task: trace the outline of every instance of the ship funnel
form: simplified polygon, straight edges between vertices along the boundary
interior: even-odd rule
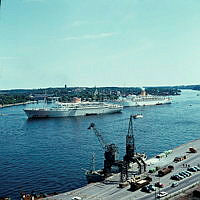
[[[141,87],[141,96],[146,96],[146,92],[144,87]]]

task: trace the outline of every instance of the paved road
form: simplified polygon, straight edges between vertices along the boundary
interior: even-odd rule
[[[164,188],[159,191],[164,191],[170,194],[182,189],[188,187],[188,186],[193,184],[199,181],[200,179],[200,172],[197,173],[190,177],[184,179],[180,181],[179,180],[179,184],[178,186],[174,188],[170,186]],[[148,195],[148,194],[143,197],[137,199],[140,200],[151,200],[155,199],[156,194],[154,191],[152,194]],[[158,194],[158,189],[157,192]]]
[[[171,176],[180,172],[183,171],[187,170],[187,168],[183,167],[183,163],[185,167],[185,165],[188,164],[191,166],[195,166],[199,164],[200,164],[200,157],[199,152],[198,154],[188,155],[189,157],[185,160],[181,162],[179,162],[175,164],[174,165],[175,168],[173,172],[160,178],[160,181],[162,183],[166,186],[160,190],[160,191],[164,191],[170,194],[182,189],[183,189],[199,181],[200,181],[200,172],[192,172],[192,176],[182,179],[184,180],[178,181],[177,182],[180,184],[176,187],[175,188],[171,187],[171,185],[175,181],[170,179]],[[151,199],[155,199],[155,194],[156,193],[148,195],[148,194],[142,197],[136,197],[136,199],[142,200]],[[154,178],[154,182],[155,180],[157,178]],[[158,189],[157,193],[159,193],[159,191]],[[159,179],[157,179],[158,180],[159,182]],[[172,164],[171,162],[170,164]]]

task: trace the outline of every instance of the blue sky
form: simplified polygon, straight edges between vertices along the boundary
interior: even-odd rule
[[[67,85],[68,86],[134,86],[151,86],[168,85],[199,84],[200,64],[200,0],[99,0],[3,0],[0,15],[0,89],[56,87]]]

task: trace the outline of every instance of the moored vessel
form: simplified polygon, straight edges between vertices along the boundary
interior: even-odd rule
[[[143,106],[156,105],[171,104],[172,100],[171,98],[163,96],[158,96],[150,95],[146,93],[145,88],[142,88],[141,94],[139,95],[129,95],[125,97],[120,96],[117,101],[117,103],[125,107],[136,106]]]
[[[38,108],[30,108],[24,109],[24,111],[28,117],[29,118],[39,118],[58,117],[64,117],[83,116],[90,115],[105,114],[109,114],[121,112],[123,108],[123,106],[112,104],[101,102],[89,102],[69,103],[61,103],[57,102],[54,107]]]
[[[105,180],[105,176],[104,175],[103,170],[89,170],[85,172],[86,180],[87,178],[88,183],[97,182],[99,182]]]

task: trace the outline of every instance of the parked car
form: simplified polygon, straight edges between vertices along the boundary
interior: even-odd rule
[[[163,188],[164,186],[165,185],[159,182],[156,182],[155,185],[155,187]]]
[[[176,180],[176,175],[172,175],[170,178],[170,179],[175,180]]]
[[[193,172],[197,172],[197,169],[193,168],[195,167],[191,167],[186,170]]]
[[[175,183],[172,183],[171,187],[177,187],[179,185],[178,182],[173,182]]]
[[[145,187],[142,187],[141,191],[149,193],[151,193],[151,191],[148,186],[143,186]]]
[[[176,175],[174,180],[178,180],[178,181],[182,180],[182,177],[181,179],[179,175]]]
[[[153,191],[157,190],[156,189],[154,185],[150,184],[149,186],[148,184],[148,188]]]
[[[168,195],[168,193],[166,192],[160,192],[157,196],[157,198],[161,198]]]
[[[184,179],[184,177],[180,175],[177,175],[177,176],[180,180]]]
[[[188,177],[182,172],[181,172],[178,174],[184,178]]]
[[[176,175],[172,175],[171,178],[173,180],[179,180],[177,181],[181,180],[181,179],[178,174],[174,174]]]
[[[71,198],[73,199],[71,200],[81,200],[82,198],[77,196],[75,196]]]
[[[188,178],[190,176],[189,172],[188,174],[187,171],[183,171],[183,175],[184,173]]]
[[[197,166],[192,167],[194,168],[198,171],[200,171],[200,168]]]
[[[186,171],[186,173],[188,173],[191,177],[192,173],[190,171]]]

